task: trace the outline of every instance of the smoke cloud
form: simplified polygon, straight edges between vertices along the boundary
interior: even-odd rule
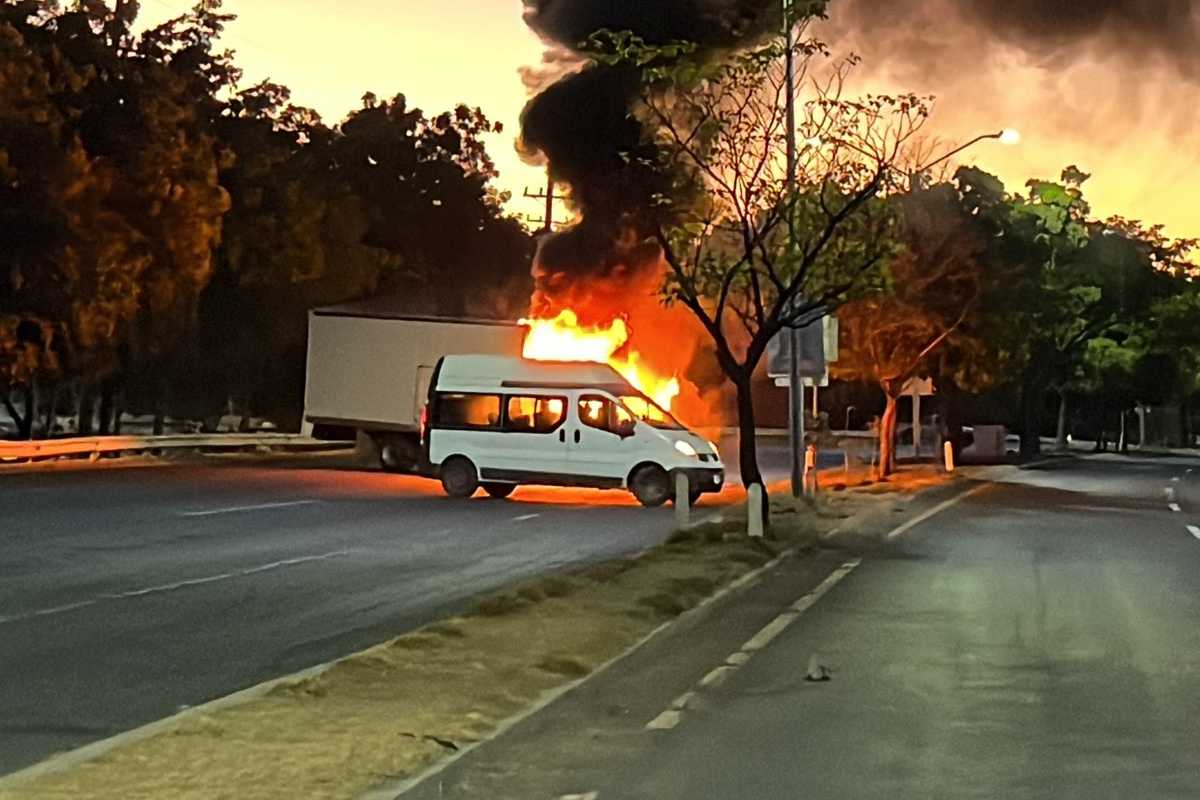
[[[1064,165],[1077,164],[1095,176],[1086,190],[1098,214],[1118,213],[1165,224],[1176,236],[1200,233],[1191,211],[1190,191],[1200,173],[1200,153],[1187,144],[1194,136],[1195,108],[1200,98],[1200,3],[1186,0],[832,0],[829,21],[816,31],[839,52],[854,51],[863,57],[854,88],[871,91],[910,91],[937,95],[938,101],[929,129],[945,140],[963,141],[977,134],[1011,126],[1022,130],[1023,144],[1012,149],[988,144],[974,148],[966,158],[1000,175],[1016,191],[1031,177],[1057,177]]]

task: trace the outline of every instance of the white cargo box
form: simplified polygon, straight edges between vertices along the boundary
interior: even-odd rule
[[[527,329],[514,322],[394,315],[334,307],[310,311],[304,419],[309,423],[345,426],[367,431],[417,432],[430,380],[437,362],[443,355],[476,354],[520,356]]]

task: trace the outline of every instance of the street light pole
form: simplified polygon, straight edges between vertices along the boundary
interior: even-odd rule
[[[790,347],[789,370],[789,392],[791,471],[791,489],[794,497],[799,498],[804,494],[804,445],[805,433],[803,380],[800,375],[800,352],[801,337],[799,329],[793,326],[789,330]],[[787,179],[788,203],[795,191],[797,170],[794,43],[794,30],[791,10],[791,0],[783,0],[783,15],[785,30],[786,131]],[[789,214],[789,248],[794,249],[796,242],[793,222]]]

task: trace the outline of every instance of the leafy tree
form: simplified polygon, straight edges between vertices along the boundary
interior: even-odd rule
[[[890,280],[888,285],[849,302],[839,310],[841,337],[839,359],[832,371],[835,377],[872,382],[880,387],[887,400],[879,431],[879,472],[886,476],[894,470],[894,449],[898,402],[905,385],[915,377],[935,375],[962,386],[974,370],[972,362],[986,346],[972,337],[971,326],[986,310],[979,305],[986,286],[982,256],[986,249],[987,230],[961,206],[956,187],[946,184],[889,199],[903,218],[898,234],[899,247],[887,264]]]
[[[897,165],[927,116],[927,100],[910,95],[846,99],[843,89],[853,60],[821,70],[827,52],[821,43],[809,39],[792,46],[776,42],[714,62],[687,43],[652,47],[626,33],[593,39],[597,59],[638,69],[642,77],[641,110],[656,146],[654,155],[632,154],[665,179],[640,226],[660,248],[665,266],[664,299],[690,309],[713,341],[720,367],[737,390],[741,472],[746,485],[763,482],[757,464],[751,383],[770,340],[787,328],[804,326],[882,279],[882,266],[890,252],[895,220],[882,196],[897,186]],[[792,58],[806,92],[797,102],[795,183],[788,175],[786,154],[789,128],[786,59]]]

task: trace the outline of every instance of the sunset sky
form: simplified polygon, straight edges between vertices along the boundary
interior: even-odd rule
[[[852,47],[866,59],[860,72],[861,88],[910,90],[938,95],[937,111],[929,129],[950,143],[1004,127],[1019,128],[1025,140],[1015,149],[985,142],[964,158],[999,174],[1014,191],[1029,177],[1055,177],[1070,162],[1095,175],[1086,190],[1099,215],[1117,213],[1165,224],[1174,235],[1200,235],[1200,221],[1195,218],[1192,186],[1200,176],[1200,149],[1191,146],[1196,87],[1151,58],[1139,59],[1094,48],[1058,49],[1037,58],[997,40],[981,42],[954,24],[951,13],[908,19],[913,35],[892,25],[884,34],[849,23],[835,1],[826,35],[840,49]],[[432,113],[462,102],[480,106],[506,128],[489,146],[502,172],[500,184],[519,198],[524,188],[539,189],[544,179],[541,169],[521,163],[513,148],[518,116],[528,95],[517,70],[538,63],[544,46],[522,23],[520,0],[344,0],[331,14],[329,0],[227,0],[226,8],[240,17],[228,32],[226,44],[236,49],[248,83],[268,77],[292,87],[295,102],[314,107],[331,123],[356,107],[366,90],[385,97],[402,91],[412,103]],[[187,9],[192,0],[143,0],[143,24],[151,24]],[[515,200],[512,210],[538,216],[540,204]]]

